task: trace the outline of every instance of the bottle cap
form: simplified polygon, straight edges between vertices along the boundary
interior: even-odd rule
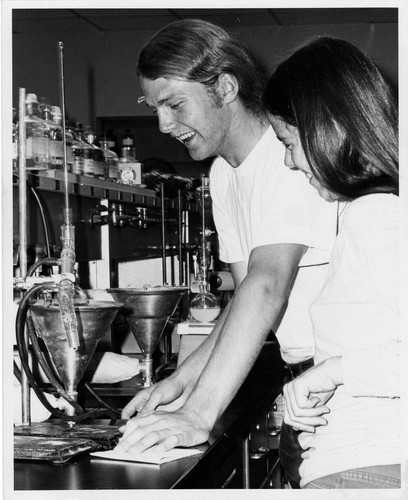
[[[37,96],[37,95],[33,93],[28,93],[26,97],[26,103],[38,103]]]
[[[130,129],[126,129],[124,135],[122,139],[122,145],[123,147],[128,146],[133,146],[134,142],[134,139]]]

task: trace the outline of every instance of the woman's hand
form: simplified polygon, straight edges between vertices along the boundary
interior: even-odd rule
[[[327,425],[327,420],[322,416],[330,411],[326,405],[327,401],[331,398],[338,385],[342,384],[341,357],[334,357],[328,359],[309,370],[294,380],[285,385],[283,389],[285,400],[284,422],[297,430],[314,433],[317,426]]]

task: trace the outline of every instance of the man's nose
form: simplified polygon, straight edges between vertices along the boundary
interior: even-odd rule
[[[162,110],[158,110],[159,130],[163,133],[170,133],[174,127],[174,121],[171,114],[170,110],[164,109],[160,109]]]

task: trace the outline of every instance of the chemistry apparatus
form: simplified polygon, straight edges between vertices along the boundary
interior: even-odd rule
[[[121,204],[112,204],[108,207],[104,206],[97,207],[101,215],[97,214],[92,216],[91,222],[93,225],[100,224],[108,224],[113,226],[122,227],[129,225],[145,229],[149,224],[161,223],[162,277],[162,285],[145,285],[139,288],[111,288],[107,289],[114,299],[124,304],[120,312],[125,319],[142,353],[143,358],[139,365],[139,369],[142,376],[144,387],[150,387],[155,381],[155,375],[153,367],[153,356],[167,324],[170,318],[174,314],[181,299],[189,290],[189,286],[183,286],[184,280],[183,259],[182,250],[189,250],[183,243],[181,204],[181,196],[179,191],[179,282],[180,286],[168,285],[167,280],[167,250],[165,224],[177,221],[165,217],[165,206],[164,187],[162,183],[161,190],[161,218],[151,212],[147,213],[145,208],[137,208],[135,213],[130,214],[126,213]],[[156,370],[163,369],[165,365],[169,364],[169,357],[172,350],[168,340],[165,350],[170,352],[165,352],[167,362]]]
[[[153,356],[170,317],[174,314],[181,299],[189,290],[189,286],[182,286],[184,275],[182,268],[182,255],[179,253],[179,276],[180,286],[171,286],[167,284],[165,220],[165,207],[164,188],[162,184],[161,191],[161,223],[162,245],[162,278],[163,284],[159,286],[146,285],[140,288],[111,288],[107,290],[115,300],[125,303],[120,312],[125,318],[142,353],[143,359],[139,366],[143,379],[144,387],[149,387],[155,383],[155,375],[153,367]],[[181,199],[179,193],[179,212]]]
[[[143,357],[143,361],[140,365],[144,380],[144,387],[150,387],[154,382],[153,359],[153,354],[158,344],[169,318],[173,315],[183,295],[188,292],[189,288],[181,286],[151,286],[147,285],[141,288],[115,288],[106,290],[114,297],[114,299],[124,303],[121,313],[126,319],[129,326],[142,352]]]
[[[207,238],[214,232],[206,227],[206,219],[205,210],[210,207],[211,200],[208,183],[208,179],[202,174],[202,184],[197,190],[197,201],[201,211],[202,226],[201,229],[201,244],[199,247],[198,255],[193,255],[194,274],[194,278],[197,282],[198,292],[192,300],[190,304],[190,313],[193,318],[201,322],[210,322],[216,319],[220,313],[220,305],[216,296],[210,292],[210,285],[208,279],[208,273],[210,266],[210,243]]]
[[[88,300],[83,292],[75,283],[75,228],[72,222],[72,211],[69,207],[65,133],[63,139],[64,147],[65,198],[61,231],[62,252],[59,259],[46,259],[38,261],[27,273],[27,235],[25,141],[24,119],[25,103],[25,89],[19,89],[20,122],[21,126],[19,137],[19,211],[20,233],[20,267],[21,277],[17,281],[17,287],[22,295],[16,318],[16,340],[22,368],[20,374],[22,390],[22,426],[15,426],[15,458],[36,458],[47,459],[50,453],[58,462],[68,458],[59,455],[55,458],[55,450],[60,436],[90,437],[110,441],[120,435],[118,429],[99,427],[97,431],[91,426],[81,426],[75,425],[87,419],[95,419],[107,413],[113,422],[118,415],[107,405],[101,409],[96,409],[86,412],[78,402],[78,385],[91,359],[99,341],[109,330],[110,326],[122,304],[114,301],[98,301]],[[30,347],[62,404],[57,409],[50,404],[44,393],[45,389],[38,384],[30,366],[29,357]],[[43,405],[60,421],[50,421],[40,424],[31,424],[30,385]],[[59,265],[60,273],[49,278],[33,278],[34,268],[42,264]],[[63,58],[63,45],[59,42],[59,50],[61,77],[61,105],[64,123],[65,117]],[[33,444],[32,438],[39,439],[45,436],[52,436],[54,440],[49,446],[43,442],[35,442],[32,455],[27,455]],[[97,441],[75,443],[74,450],[92,449]],[[65,452],[68,444],[63,442]],[[68,457],[75,453],[71,450]]]

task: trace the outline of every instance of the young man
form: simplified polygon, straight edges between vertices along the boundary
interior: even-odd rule
[[[210,186],[213,203],[213,214],[220,242],[220,259],[230,264],[235,286],[234,296],[219,318],[211,335],[170,377],[136,395],[123,411],[122,418],[130,418],[136,410],[140,413],[126,424],[118,449],[138,453],[158,443],[162,451],[177,446],[192,446],[206,441],[214,424],[238,390],[254,363],[270,331],[276,332],[284,360],[294,373],[312,365],[314,350],[308,307],[319,291],[323,283],[336,229],[336,206],[321,199],[300,173],[288,170],[284,165],[285,149],[277,139],[261,106],[261,97],[265,82],[256,63],[242,44],[217,26],[199,20],[187,20],[172,24],[157,34],[143,49],[139,59],[138,72],[146,103],[158,116],[160,130],[183,142],[194,160],[217,156],[210,171]]]

